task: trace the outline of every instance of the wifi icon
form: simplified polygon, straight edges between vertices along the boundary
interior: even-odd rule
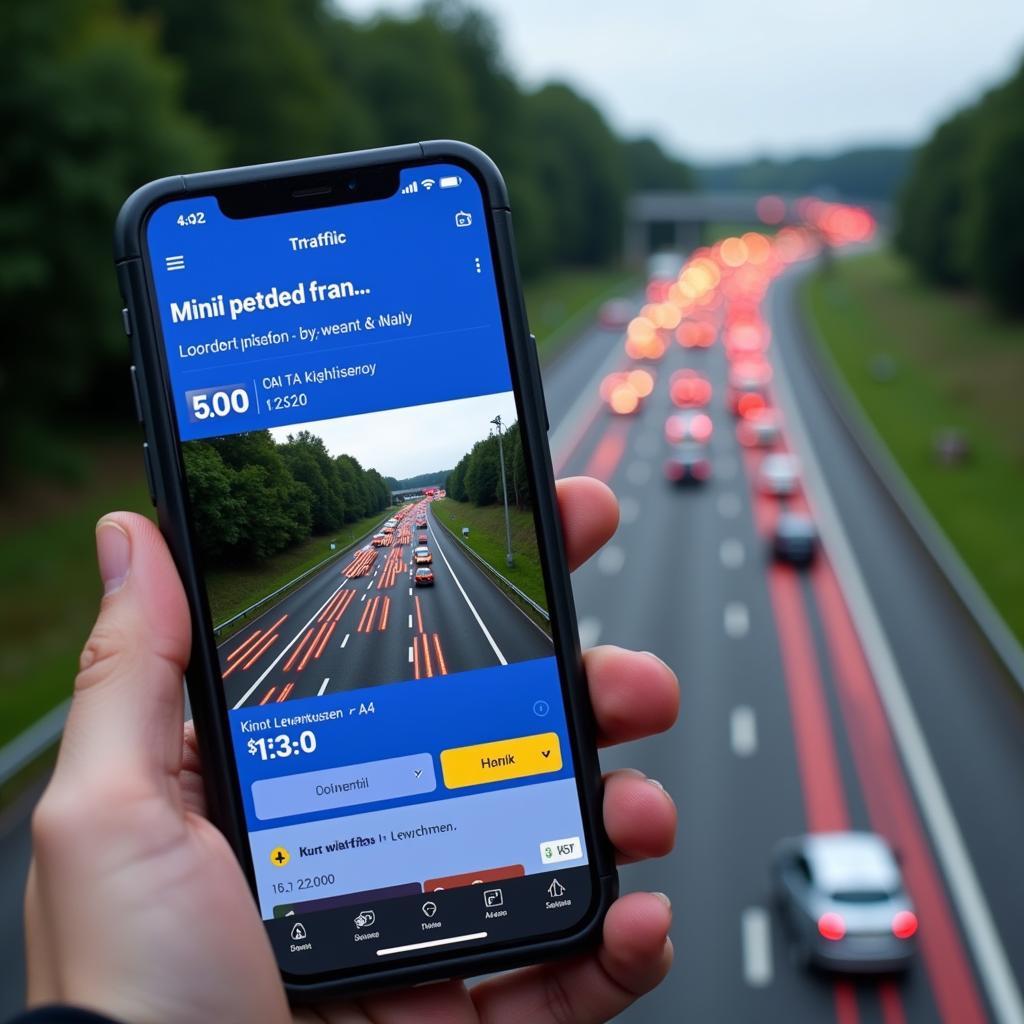
[[[423,188],[428,191],[432,189],[436,183],[435,179],[431,179],[423,179],[421,182]]]

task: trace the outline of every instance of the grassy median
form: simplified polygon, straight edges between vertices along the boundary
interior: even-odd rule
[[[506,536],[503,505],[479,507],[471,503],[457,502],[449,497],[432,503],[432,511],[457,537],[461,537],[461,528],[466,525],[471,531],[466,543],[488,563],[536,602],[546,608],[543,576],[537,546],[532,512],[510,508],[510,523],[515,564],[511,567],[506,566]]]
[[[1024,491],[1024,325],[1001,320],[973,297],[936,291],[920,283],[897,257],[885,250],[837,262],[832,275],[810,277],[803,292],[804,305],[822,343],[902,469],[1018,637],[1024,642],[1024,546],[1020,539]],[[935,436],[949,429],[961,431],[970,443],[970,459],[958,466],[943,466],[934,454]]]

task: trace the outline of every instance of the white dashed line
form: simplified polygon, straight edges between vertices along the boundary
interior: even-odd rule
[[[748,608],[744,603],[736,601],[725,604],[723,615],[723,623],[726,634],[731,638],[736,639],[742,638],[749,632],[750,620]]]
[[[639,518],[640,510],[640,505],[638,500],[630,496],[626,496],[621,498],[619,502],[620,516],[620,524],[625,525],[632,524]]]
[[[720,495],[717,500],[717,509],[720,515],[724,518],[734,518],[738,516],[742,508],[742,504],[739,497],[735,493],[727,492]]]
[[[738,569],[745,563],[745,548],[742,542],[736,538],[727,538],[721,542],[719,552],[721,562],[724,567],[730,569]]]
[[[413,646],[410,645],[408,649],[408,663],[412,663],[414,659],[414,653]]]
[[[323,681],[318,691],[318,696],[322,696],[326,690],[329,683],[329,677],[326,677]]]
[[[413,616],[411,612],[408,617],[408,626],[410,629],[413,628]]]
[[[756,753],[758,743],[757,734],[756,717],[752,707],[742,705],[734,708],[730,716],[730,740],[733,753],[738,757],[749,757]]]
[[[364,592],[364,593],[361,597],[361,601],[365,601],[367,596],[366,592]]]
[[[771,983],[773,976],[770,918],[767,911],[761,907],[750,907],[743,910],[741,917],[741,933],[744,979],[751,987],[765,987]]]
[[[366,590],[370,589],[373,585],[373,578],[371,578],[367,585]]]
[[[602,548],[597,558],[597,568],[606,575],[614,575],[621,571],[626,561],[625,551],[621,546],[610,544]]]
[[[408,590],[409,596],[411,596],[413,595],[413,588],[411,587],[409,587],[409,592]]]
[[[635,460],[628,465],[626,475],[629,482],[637,486],[643,486],[650,480],[652,471],[650,463],[645,461]]]
[[[351,634],[346,634],[341,643],[339,647],[343,648],[347,645],[350,635]]]
[[[602,627],[600,622],[596,618],[590,617],[585,617],[579,620],[578,627],[581,647],[585,650],[596,646],[600,636]]]

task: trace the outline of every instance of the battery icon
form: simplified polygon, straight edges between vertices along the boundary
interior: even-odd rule
[[[439,179],[439,185],[442,189],[458,187],[462,182],[462,177],[455,175],[450,176],[444,176]]]

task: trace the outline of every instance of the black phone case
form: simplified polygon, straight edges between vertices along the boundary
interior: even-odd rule
[[[570,933],[481,952],[455,952],[430,962],[407,962],[315,982],[284,973],[289,997],[304,1001],[497,971],[580,952],[599,941],[604,915],[618,893],[614,856],[602,824],[602,784],[596,746],[596,732],[584,674],[546,434],[548,425],[535,342],[529,333],[518,272],[507,189],[498,168],[482,151],[459,141],[430,142],[164,178],[141,187],[126,200],[116,221],[114,249],[118,281],[125,304],[124,327],[130,338],[138,416],[145,430],[144,456],[152,500],[187,593],[192,619],[193,643],[186,683],[197,734],[211,819],[225,834],[254,887],[254,877],[235,769],[216,647],[206,623],[210,622],[206,596],[193,554],[188,498],[176,435],[167,369],[156,325],[154,291],[144,257],[144,233],[149,213],[166,200],[209,193],[229,186],[386,167],[445,162],[463,167],[480,183],[489,214],[488,227],[506,331],[514,387],[520,407],[520,428],[537,508],[538,542],[551,602],[553,637],[567,683],[564,696],[595,890],[588,913]]]

